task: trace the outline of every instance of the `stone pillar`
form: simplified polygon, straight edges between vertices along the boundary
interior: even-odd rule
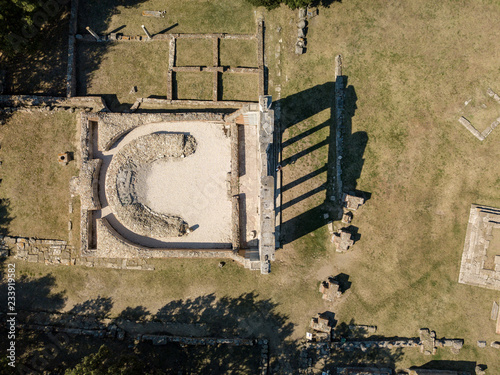
[[[86,29],[96,40],[96,41],[100,41],[100,36],[87,26]]]
[[[146,25],[141,25],[141,26],[143,30],[147,36],[149,40],[153,37],[151,35],[148,31],[145,26]]]

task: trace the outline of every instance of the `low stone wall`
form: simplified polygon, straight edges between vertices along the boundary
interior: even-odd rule
[[[96,227],[99,240],[99,246],[96,252],[91,254],[100,257],[109,257],[143,259],[150,258],[230,258],[235,259],[232,249],[185,249],[171,248],[167,249],[155,248],[149,248],[137,245],[123,238],[109,223],[105,218],[97,219]]]
[[[270,261],[274,260],[275,256],[275,203],[274,199],[275,195],[275,187],[273,174],[272,155],[269,155],[271,145],[273,141],[274,123],[274,112],[267,107],[271,98],[261,96],[259,101],[260,110],[259,114],[258,139],[258,170],[260,181],[259,208],[260,231],[259,240],[259,255],[261,263],[261,273],[266,274],[270,272]]]
[[[0,109],[7,112],[24,111],[28,112],[39,111],[60,111],[65,110],[73,112],[75,109],[79,109],[89,111],[109,111],[102,97],[96,97],[92,96],[84,97],[73,97],[69,98],[61,97],[31,95],[0,95]]]
[[[7,250],[14,259],[35,263],[58,266],[58,265],[69,266],[80,265],[90,267],[134,270],[154,270],[154,266],[150,264],[144,259],[103,258],[99,258],[92,256],[88,256],[80,257],[77,250],[65,241],[61,240],[54,240],[6,236],[1,239],[1,247],[4,251]]]
[[[336,140],[335,144],[336,148],[336,167],[335,190],[335,199],[340,202],[343,193],[342,170],[342,163],[341,161],[343,153],[344,122],[345,100],[345,76],[342,75],[342,61],[340,55],[336,57],[336,63],[335,102],[335,116],[336,136]]]
[[[99,125],[99,132],[98,145],[100,151],[108,151],[118,139],[133,129],[142,125],[153,123],[166,122],[196,121],[213,122],[224,122],[224,114],[213,112],[185,112],[181,113],[163,113],[141,114],[105,113],[99,113],[95,114]]]
[[[76,252],[73,247],[69,245],[66,241],[60,240],[41,239],[20,237],[11,237],[7,236],[3,238],[4,244],[10,247],[12,255],[17,259],[35,263],[43,263],[47,265],[74,265],[75,263]]]
[[[77,194],[80,196],[81,208],[85,210],[99,210],[101,207],[98,195],[98,182],[99,174],[102,163],[102,159],[93,159],[91,160],[82,160],[79,176],[72,179],[70,185],[72,196]]]
[[[267,339],[242,338],[238,337],[197,337],[168,334],[172,331],[178,331],[179,324],[170,322],[132,321],[124,319],[111,319],[95,315],[87,315],[67,313],[54,313],[38,311],[19,310],[16,320],[16,328],[52,334],[56,333],[74,336],[85,336],[97,338],[103,338],[121,341],[132,341],[136,344],[143,342],[150,342],[154,345],[166,345],[170,343],[195,346],[212,346],[217,345],[240,346],[255,346],[260,347],[260,375],[268,374],[269,358],[269,344]],[[200,331],[199,324],[183,324],[181,330]],[[6,324],[5,314],[0,312],[0,317],[5,328]],[[146,333],[134,333],[134,331],[149,332],[158,332],[154,334]]]

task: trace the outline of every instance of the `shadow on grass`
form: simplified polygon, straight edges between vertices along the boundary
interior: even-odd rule
[[[281,132],[277,132],[275,144],[282,144],[282,150],[293,145],[299,149],[296,153],[282,160],[281,165],[286,170],[286,166],[294,163],[301,158],[318,150],[323,147],[328,146],[328,163],[316,170],[312,170],[301,177],[282,186],[276,188],[283,193],[326,172],[326,180],[320,185],[288,200],[283,202],[281,207],[277,208],[278,213],[293,206],[297,214],[293,217],[280,224],[281,245],[286,244],[294,241],[326,225],[328,221],[340,219],[339,197],[334,197],[336,170],[336,131],[334,98],[335,100],[335,82],[328,82],[287,97],[278,101],[281,108],[280,128]],[[367,132],[358,132],[352,133],[352,118],[355,114],[357,97],[354,87],[347,84],[347,76],[342,76],[346,83],[344,120],[342,132],[343,140],[342,169],[342,180],[345,192],[355,190],[364,162],[363,156],[368,140]],[[331,117],[326,121],[289,138],[283,140],[284,131],[326,109],[330,109]],[[314,207],[307,207],[303,204],[298,204],[318,193],[324,194],[324,202]],[[329,128],[329,136],[311,145],[305,140],[324,128]],[[301,147],[302,142],[305,146]]]
[[[52,293],[56,281],[52,275],[38,277],[21,275],[17,280],[16,291],[19,299],[16,307],[19,312],[18,323],[26,323],[23,319],[29,320],[29,324],[77,328],[79,321],[90,329],[97,326],[110,325],[133,327],[134,332],[155,333],[168,336],[172,326],[177,335],[190,337],[195,332],[203,332],[203,337],[268,339],[270,343],[269,349],[270,369],[276,373],[296,373],[297,369],[324,364],[325,368],[332,368],[340,364],[393,367],[402,354],[396,350],[382,349],[364,352],[347,352],[341,349],[334,349],[327,355],[321,353],[323,346],[310,345],[304,346],[300,340],[291,339],[295,326],[271,299],[261,299],[258,294],[252,292],[233,297],[226,296],[219,298],[214,294],[170,301],[153,314],[144,306],[127,307],[114,319],[108,319],[114,303],[110,297],[99,297],[79,303],[65,313],[48,315],[42,311],[56,312],[65,310],[66,299],[64,292]],[[259,373],[262,362],[262,345],[245,346],[223,344],[205,345],[183,345],[174,342],[159,346],[148,341],[135,343],[136,334],[127,334],[124,341],[108,338],[102,335],[92,337],[62,333],[48,329],[44,332],[24,329],[17,332],[17,356],[20,365],[42,371],[57,373],[85,362],[89,366],[88,356],[96,355],[102,345],[108,347],[107,359],[93,364],[95,370],[114,369],[130,361],[139,364],[143,374],[152,374],[161,371],[168,373],[183,373],[216,374],[231,373],[236,374]],[[0,286],[3,299],[6,291],[6,282],[2,280]],[[43,349],[53,347],[55,342],[58,348],[50,353]],[[341,324],[335,337],[341,337],[343,324]],[[0,349],[4,351],[6,343],[1,342]]]
[[[460,361],[438,360],[433,360],[428,362],[421,366],[417,367],[411,367],[411,369],[427,369],[449,371],[466,371],[471,374],[476,374],[475,368],[476,369],[477,362],[467,361]],[[483,369],[481,370],[486,370],[486,365],[478,365]]]
[[[78,14],[78,32],[82,34],[84,33],[88,33],[85,28],[88,26],[97,33],[100,34],[104,33],[107,29],[113,15],[120,14],[118,7],[130,8],[134,8],[147,1],[148,0],[100,0],[98,1],[88,1],[80,2]],[[123,26],[117,29],[125,27]]]
[[[58,13],[57,17],[48,21],[52,22],[43,27],[36,35],[36,46],[28,52],[19,53],[3,61],[0,56],[0,64],[5,68],[6,72],[5,94],[34,94],[54,96],[66,96],[66,84],[68,44],[69,6],[65,5]]]
[[[10,222],[14,219],[11,217],[10,208],[10,199],[6,198],[2,198],[4,199],[0,199],[0,236],[5,236],[9,234],[9,226]]]

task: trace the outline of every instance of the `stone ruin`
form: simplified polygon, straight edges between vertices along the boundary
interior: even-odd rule
[[[351,192],[347,193],[343,193],[342,201],[344,205],[348,210],[352,210],[354,211],[360,208],[365,202],[364,198],[362,197],[356,196],[356,194]]]
[[[319,314],[311,319],[310,326],[313,332],[309,332],[306,336],[308,339],[318,341],[330,341],[332,336],[332,332],[333,326],[327,314],[323,313],[324,314]]]
[[[336,370],[338,375],[392,375],[393,373],[392,369],[387,368],[365,367],[338,367]]]
[[[351,232],[346,228],[342,228],[332,235],[332,242],[334,243],[337,252],[345,252],[349,250],[352,246],[354,243],[353,236]]]
[[[500,290],[500,209],[491,207],[473,204],[471,207],[461,264],[459,279],[459,283],[488,288],[489,289]]]
[[[468,119],[463,116],[461,116],[458,121],[478,139],[483,142],[496,128],[500,123],[500,117],[496,119],[482,132],[476,129],[476,128]],[[486,89],[486,94],[498,104],[500,104],[500,96],[494,92],[491,88]],[[465,105],[466,106],[470,103],[472,99],[466,102]],[[484,108],[487,108],[485,103],[483,103]]]
[[[427,328],[419,329],[420,345],[420,350],[422,354],[429,355],[436,355],[438,348],[446,347],[450,347],[452,353],[457,355],[465,342],[461,339],[445,339],[447,338],[437,339],[435,331],[431,331]]]
[[[341,297],[343,293],[342,292],[340,288],[339,282],[335,280],[331,276],[324,281],[322,281],[319,288],[319,292],[322,293],[322,298],[325,300],[332,302],[336,300]]]
[[[232,113],[214,111],[162,113],[84,113],[80,114],[81,136],[80,174],[71,183],[71,194],[80,196],[81,206],[80,238],[81,256],[85,258],[142,260],[152,258],[229,258],[241,263],[247,268],[269,273],[275,250],[274,179],[269,162],[269,145],[273,142],[274,120],[270,97],[261,97],[262,103],[245,105]],[[251,185],[241,183],[240,170],[245,170]],[[169,171],[177,171],[177,175],[164,175]],[[253,233],[253,241],[248,241],[248,233]],[[245,132],[245,137],[240,136],[239,132]]]

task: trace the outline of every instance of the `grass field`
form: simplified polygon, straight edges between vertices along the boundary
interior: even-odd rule
[[[222,73],[222,100],[229,100],[252,101],[258,101],[258,75],[256,74]]]
[[[212,100],[213,74],[206,72],[195,73],[185,72],[176,72],[174,77],[175,81],[174,90],[178,99],[189,99]]]
[[[224,66],[239,67],[258,67],[257,54],[257,42],[254,40],[242,40],[222,39],[220,42],[220,65]]]
[[[176,39],[176,57],[175,66],[213,66],[213,41],[210,39]]]
[[[2,146],[0,151],[2,184],[0,188],[0,195],[9,201],[8,210],[8,217],[11,221],[8,226],[8,232],[12,235],[54,239],[68,239],[68,221],[70,217],[68,206],[70,197],[69,190],[69,182],[71,177],[77,174],[76,160],[65,166],[59,165],[57,158],[58,152],[73,152],[76,156],[76,114],[63,112],[33,113],[19,113],[14,114],[0,130],[0,137]]]
[[[497,40],[500,5],[497,1],[442,1],[420,0],[400,2],[349,0],[320,9],[320,15],[309,22],[307,54],[298,57],[294,54],[297,14],[283,7],[269,12],[257,10],[266,17],[266,50],[270,92],[277,99],[276,85],[281,85],[281,122],[283,129],[283,249],[279,250],[269,277],[251,272],[231,263],[219,270],[217,261],[193,260],[157,261],[154,273],[80,268],[48,268],[40,265],[19,264],[19,269],[34,280],[50,272],[54,276],[53,293],[64,293],[66,310],[78,303],[101,296],[113,299],[112,316],[129,307],[141,306],[152,313],[178,299],[188,304],[213,292],[218,300],[225,296],[238,300],[245,292],[255,292],[257,301],[269,301],[292,329],[284,333],[265,314],[240,324],[247,334],[270,336],[275,354],[282,350],[281,339],[295,340],[303,337],[310,318],[320,311],[331,310],[339,322],[377,325],[380,336],[417,336],[419,327],[435,329],[438,337],[465,338],[465,347],[457,356],[442,348],[436,356],[424,356],[414,349],[387,360],[398,369],[435,360],[486,363],[491,374],[500,373],[498,350],[477,348],[476,340],[499,340],[489,319],[492,302],[499,299],[500,292],[458,284],[458,275],[470,204],[476,203],[500,207],[500,153],[498,128],[482,144],[458,123],[465,101],[491,87],[495,92],[500,76]],[[336,254],[330,242],[323,214],[332,212],[332,206],[325,204],[332,122],[334,56],[342,53],[348,83],[344,166],[346,187],[371,193],[371,199],[354,215],[353,225],[359,228],[360,239],[349,254]],[[254,13],[244,2],[187,2],[182,13],[176,1],[165,19],[147,21],[166,27],[178,18],[180,32],[254,32]],[[144,19],[134,17],[142,9],[160,9],[162,2],[150,1],[111,16],[102,26],[92,24],[100,32],[126,25],[122,32],[131,34]],[[347,274],[352,284],[342,301],[332,306],[322,301],[316,287],[323,278],[341,273]],[[134,81],[118,76],[121,85],[95,83],[88,91],[127,96],[130,85],[151,81],[141,69]],[[111,70],[105,59],[93,77],[102,74],[103,83]],[[249,312],[260,314],[252,304],[242,304]],[[130,58],[117,50],[115,60]],[[213,316],[199,315],[213,324]],[[281,55],[275,54],[281,38]],[[376,359],[363,358],[364,363],[373,363]],[[197,7],[196,17],[187,10]]]

